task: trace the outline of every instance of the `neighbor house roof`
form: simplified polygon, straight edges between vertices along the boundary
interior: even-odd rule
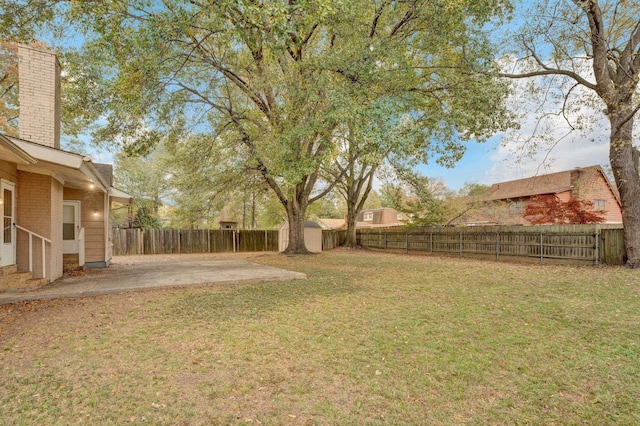
[[[486,201],[513,199],[546,194],[557,194],[572,189],[574,182],[572,182],[572,173],[579,171],[581,175],[581,182],[588,182],[592,176],[597,173],[601,174],[615,195],[618,196],[617,192],[603,172],[600,166],[591,166],[589,167],[579,168],[553,173],[510,181],[493,184],[483,196],[479,197]]]
[[[344,219],[326,218],[320,218],[319,221],[319,225],[325,229],[334,230],[340,229],[346,227],[346,220]]]

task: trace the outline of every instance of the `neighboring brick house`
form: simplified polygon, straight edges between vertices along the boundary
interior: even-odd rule
[[[553,195],[563,202],[573,199],[592,202],[594,211],[600,211],[604,213],[605,223],[622,223],[621,206],[618,193],[611,184],[600,166],[591,166],[533,177],[498,183],[491,186],[485,194],[479,196],[469,197],[465,200],[471,208],[468,213],[462,216],[456,223],[470,225],[530,225],[529,221],[523,216],[526,206],[530,203],[535,202],[535,197],[545,195]]]
[[[129,204],[129,195],[112,187],[112,166],[94,163],[87,157],[60,149],[60,66],[56,56],[51,52],[26,46],[18,46],[20,105],[19,129],[20,139],[0,134],[0,210],[2,214],[3,230],[0,234],[0,291],[17,288],[37,287],[61,277],[65,266],[105,267],[110,263],[112,256],[110,217],[112,203]]]
[[[369,209],[361,211],[357,216],[356,221],[356,229],[369,228],[382,228],[403,226],[406,222],[406,215],[392,208],[378,208],[376,209]]]

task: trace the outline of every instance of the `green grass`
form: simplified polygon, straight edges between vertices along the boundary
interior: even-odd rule
[[[640,424],[640,272],[619,268],[591,268],[508,264],[455,259],[384,254],[344,250],[306,257],[260,256],[254,261],[305,272],[309,280],[125,294],[37,303],[15,318],[0,338],[0,424],[383,424]]]

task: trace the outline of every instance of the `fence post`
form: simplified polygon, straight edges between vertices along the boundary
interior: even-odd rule
[[[599,242],[600,238],[600,233],[596,231],[595,236],[595,248],[594,265],[598,266],[597,265],[599,264],[600,252],[600,246]]]
[[[408,236],[408,231],[406,231],[405,234],[405,242],[406,252],[408,255],[409,251],[409,247]]]
[[[384,250],[387,250],[387,234],[388,233],[384,232]]]
[[[460,232],[459,235],[459,251],[460,257],[462,257],[463,249],[463,239],[462,232]]]
[[[433,232],[430,232],[430,243],[429,247],[430,249],[430,253],[433,253]]]
[[[543,262],[543,246],[544,248],[543,241],[543,237],[544,235],[542,231],[540,233],[540,260],[542,264]]]
[[[496,232],[496,261],[500,260],[499,259],[500,243],[500,241],[499,232]]]

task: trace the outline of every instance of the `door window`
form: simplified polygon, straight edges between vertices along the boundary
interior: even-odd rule
[[[3,210],[3,240],[5,244],[12,244],[12,234],[13,208],[12,204],[13,200],[12,191],[5,188],[3,192],[4,207]]]
[[[75,230],[76,226],[75,221],[75,206],[71,205],[63,205],[63,240],[75,240]]]

